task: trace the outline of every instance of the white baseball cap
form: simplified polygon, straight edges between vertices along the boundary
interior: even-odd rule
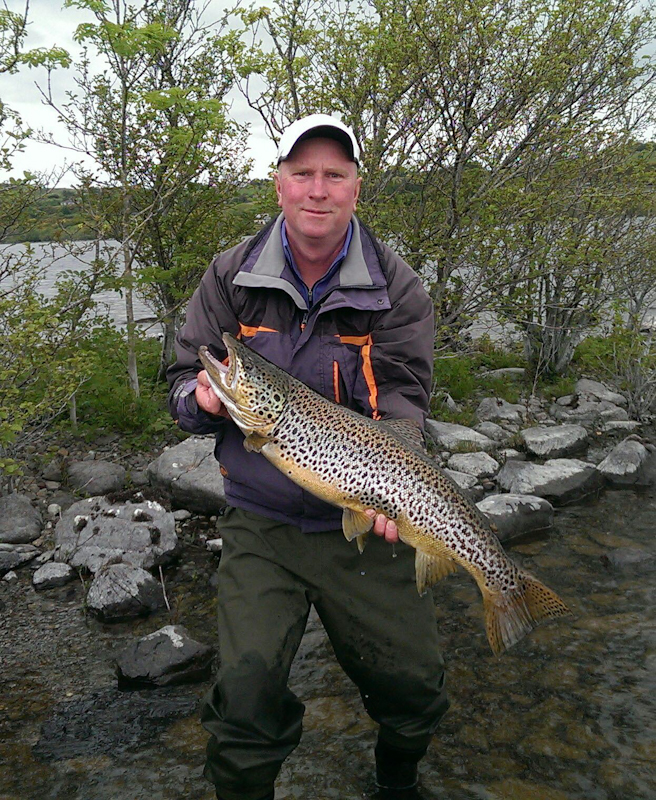
[[[299,142],[309,138],[323,136],[337,140],[344,146],[349,158],[359,165],[360,149],[352,129],[339,120],[326,114],[313,114],[295,121],[284,131],[279,142],[277,164],[289,157],[294,146]]]

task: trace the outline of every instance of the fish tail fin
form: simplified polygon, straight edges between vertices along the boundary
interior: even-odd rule
[[[522,571],[519,575],[517,588],[505,593],[483,590],[486,633],[492,650],[497,656],[520,640],[543,620],[567,615],[571,613],[566,605],[555,592],[528,573]]]

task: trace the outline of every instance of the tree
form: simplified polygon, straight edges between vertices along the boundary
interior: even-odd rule
[[[224,97],[230,87],[217,38],[210,32],[193,0],[146,0],[136,8],[123,1],[68,0],[67,5],[92,11],[97,21],[79,26],[75,36],[103,58],[107,66],[103,73],[91,74],[88,55],[78,64],[78,93],[72,93],[58,110],[78,150],[92,156],[98,167],[92,172],[79,166],[80,196],[98,231],[121,242],[121,284],[126,297],[129,381],[136,395],[139,391],[134,343],[137,333],[132,304],[132,292],[139,289],[155,306],[164,326],[162,372],[170,359],[181,308],[218,245],[230,245],[242,235],[243,218],[230,212],[230,203],[246,177],[245,128],[229,120]],[[49,91],[46,102],[58,107]]]
[[[448,338],[466,328],[474,314],[506,300],[509,286],[527,278],[507,268],[521,257],[510,246],[525,213],[527,226],[532,224],[534,207],[546,214],[551,206],[541,204],[539,191],[552,192],[547,177],[580,157],[589,168],[591,155],[602,149],[615,154],[617,142],[634,134],[652,118],[655,59],[641,57],[643,46],[654,39],[654,20],[651,9],[630,0],[377,0],[368,3],[304,0],[277,0],[271,8],[239,12],[244,27],[227,38],[234,74],[251,106],[259,111],[275,138],[288,121],[311,111],[337,112],[353,127],[363,147],[364,189],[360,211],[424,278],[435,303],[440,337]],[[521,193],[530,193],[532,206],[523,202]],[[523,236],[520,248],[525,251],[531,238]],[[586,206],[578,204],[579,225]],[[589,284],[599,300],[600,286]],[[591,231],[595,222],[591,218],[584,229]]]

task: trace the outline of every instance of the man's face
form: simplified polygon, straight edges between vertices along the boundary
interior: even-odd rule
[[[345,234],[359,195],[361,180],[358,176],[355,163],[349,160],[343,147],[337,141],[327,138],[312,138],[296,144],[289,158],[281,163],[275,181],[278,203],[284,214],[290,242],[300,245],[312,243],[322,240],[331,248],[339,245]]]

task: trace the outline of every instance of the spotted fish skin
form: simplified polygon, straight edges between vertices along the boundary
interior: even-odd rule
[[[557,595],[519,567],[507,555],[485,519],[474,505],[417,445],[396,434],[388,422],[377,422],[328,400],[225,333],[224,339],[230,358],[231,382],[225,379],[226,371],[202,349],[200,355],[216,391],[246,436],[245,448],[259,451],[286,476],[321,499],[344,509],[344,531],[349,539],[357,537],[361,547],[372,520],[363,512],[370,508],[396,521],[400,539],[416,549],[417,586],[420,592],[460,564],[474,577],[483,595],[487,635],[493,651],[499,653],[513,645],[542,619],[567,614],[569,610]]]

